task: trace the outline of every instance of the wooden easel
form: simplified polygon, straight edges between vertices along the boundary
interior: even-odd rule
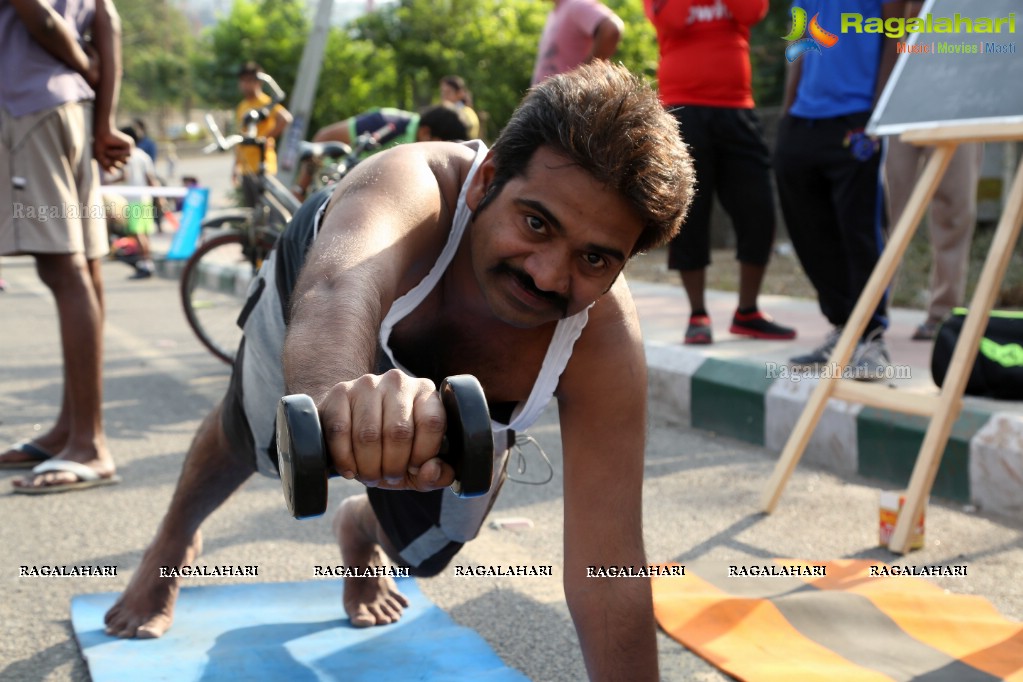
[[[976,354],[1023,222],[1023,164],[1020,160],[998,225],[941,389],[937,396],[908,393],[886,386],[860,383],[850,379],[842,379],[842,371],[831,372],[819,381],[786,443],[762,498],[762,509],[768,514],[775,509],[783,489],[803,453],[830,397],[930,418],[911,476],[905,502],[889,545],[891,551],[904,555],[910,549],[912,521],[920,516],[931,490],[953,424],[960,414],[963,394]],[[958,145],[969,142],[1013,141],[1023,139],[1023,123],[958,125],[904,132],[900,138],[908,144],[934,145],[935,149],[913,191],[903,212],[834,349],[830,361],[836,369],[845,369],[873,312],[889,284]]]

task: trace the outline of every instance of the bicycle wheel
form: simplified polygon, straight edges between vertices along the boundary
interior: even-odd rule
[[[203,345],[225,363],[232,363],[243,333],[236,323],[246,300],[245,296],[250,282],[272,246],[272,242],[261,236],[253,246],[245,234],[237,231],[212,237],[199,245],[182,270],[180,290],[185,315],[189,325]]]

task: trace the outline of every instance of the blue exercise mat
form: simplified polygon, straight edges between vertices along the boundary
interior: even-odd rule
[[[153,640],[124,640],[104,635],[103,617],[118,595],[113,593],[79,595],[71,600],[72,627],[94,682],[169,680],[174,682],[227,680],[303,682],[317,680],[373,681],[410,680],[471,680],[520,682],[529,679],[503,662],[474,630],[458,625],[419,591],[413,578],[402,578],[396,582],[411,603],[398,623],[363,629],[351,627],[341,608],[341,580],[186,587],[180,591],[173,628],[161,638]]]
[[[198,239],[201,235],[201,224],[206,213],[209,200],[209,188],[191,187],[186,194],[178,229],[174,235],[166,258],[172,260],[188,258],[194,253]]]

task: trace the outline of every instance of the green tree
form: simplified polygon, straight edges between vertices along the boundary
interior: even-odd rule
[[[614,59],[623,63],[634,73],[644,76],[650,83],[655,83],[658,63],[658,48],[655,30],[645,16],[643,0],[606,0],[606,4],[622,19],[626,27],[622,40]]]
[[[120,103],[121,111],[162,115],[168,107],[187,103],[187,93],[191,92],[191,75],[190,56],[193,49],[194,39],[186,17],[178,8],[163,0],[118,0],[117,7],[122,20],[122,41],[123,73]]]
[[[237,86],[237,71],[246,61],[256,61],[288,92],[292,90],[306,37],[309,32],[309,21],[305,15],[305,4],[300,0],[235,0],[229,14],[203,35],[194,65],[196,74],[196,89],[202,100],[208,104],[221,107],[235,106],[240,98]]]
[[[789,32],[789,2],[776,2],[771,4],[767,17],[751,29],[751,58],[753,73],[753,84],[754,96],[758,106],[777,106],[782,102],[785,74],[785,64],[784,51],[786,44],[782,37]]]
[[[465,78],[474,96],[474,106],[481,115],[485,136],[493,136],[510,114],[528,86],[537,43],[544,20],[544,8],[532,0],[402,0],[399,4],[381,10],[356,22],[353,28],[358,37],[379,46],[390,46],[393,56],[394,100],[389,105],[413,109],[438,100],[439,78],[455,72]]]

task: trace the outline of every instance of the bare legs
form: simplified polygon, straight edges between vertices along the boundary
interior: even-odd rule
[[[740,262],[740,272],[738,306],[739,310],[746,310],[757,307],[757,303],[763,279],[766,272],[766,266],[746,264]]]
[[[705,291],[706,279],[706,269],[700,269],[698,270],[681,270],[680,273],[682,284],[686,292],[690,305],[690,310],[695,313],[702,314],[706,313]]]
[[[387,566],[387,555],[397,556],[379,525],[366,494],[344,499],[333,520],[332,528],[339,544],[344,565],[351,567]],[[368,627],[396,622],[409,604],[407,598],[398,591],[395,581],[389,576],[374,577],[346,577],[344,584],[343,605],[354,627]]]
[[[758,310],[758,298],[766,270],[766,265],[757,265],[739,262],[738,305],[729,330],[733,334],[760,339],[791,339],[796,337],[796,330],[775,323],[772,319]],[[713,336],[710,319],[707,313],[705,296],[706,282],[706,268],[695,270],[683,270],[679,272],[690,303],[691,315],[684,339],[685,344],[711,344]]]
[[[36,258],[37,271],[41,280],[53,293],[56,302],[63,354],[64,383],[61,407],[56,422],[50,430],[35,441],[40,447],[55,454],[57,458],[86,464],[105,477],[114,474],[114,464],[106,444],[102,421],[102,364],[103,288],[98,260],[87,261],[81,254],[38,254]],[[45,474],[14,481],[16,487],[42,486],[73,482],[76,477],[68,472],[50,472]],[[26,459],[24,454],[14,451],[0,455],[3,461],[16,461]]]
[[[766,270],[766,266],[753,265],[740,262],[738,308],[743,310],[756,307],[761,287]],[[680,271],[681,280],[689,301],[691,311],[706,311],[705,291],[706,285],[706,269]]]
[[[107,613],[105,619],[107,633],[121,637],[153,638],[161,636],[172,624],[174,607],[180,587],[178,578],[160,576],[160,567],[175,568],[192,563],[201,551],[200,524],[255,472],[249,453],[234,453],[221,427],[221,407],[217,406],[203,422],[189,450],[169,508],[152,543],[146,551],[141,563],[125,591]]]

